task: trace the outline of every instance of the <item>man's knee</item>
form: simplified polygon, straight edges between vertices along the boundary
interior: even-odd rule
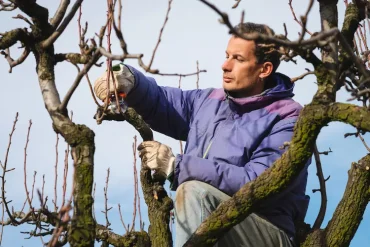
[[[177,211],[181,211],[185,205],[185,203],[189,203],[193,199],[198,200],[199,198],[199,194],[202,192],[201,185],[203,183],[195,180],[191,180],[183,183],[177,188],[176,192],[175,207]]]

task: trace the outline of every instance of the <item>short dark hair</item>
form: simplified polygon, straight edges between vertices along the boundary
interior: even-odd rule
[[[271,62],[273,65],[273,72],[275,72],[278,67],[280,63],[280,53],[274,49],[272,49],[269,47],[262,47],[258,45],[261,44],[266,44],[268,43],[255,42],[256,46],[255,47],[255,55],[257,59],[257,64],[261,64],[265,62]],[[236,30],[242,34],[258,33],[268,35],[275,35],[275,32],[268,26],[263,24],[259,24],[250,22],[245,22],[247,23],[242,23],[235,26],[235,30]]]

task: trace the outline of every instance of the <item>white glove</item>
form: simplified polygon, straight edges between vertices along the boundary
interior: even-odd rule
[[[116,87],[118,93],[124,93],[126,96],[134,86],[135,82],[134,76],[128,67],[122,64],[118,64],[112,67],[114,79]],[[107,71],[105,71],[102,76],[97,79],[94,84],[94,91],[96,95],[100,100],[104,101],[107,95]],[[109,83],[109,87],[110,93],[109,91],[108,97],[114,93],[114,86],[113,82],[112,75],[110,75]]]
[[[147,165],[150,169],[165,175],[167,179],[174,171],[175,161],[175,157],[172,152],[171,148],[165,145],[155,141],[145,141],[138,146],[139,154],[143,164]]]

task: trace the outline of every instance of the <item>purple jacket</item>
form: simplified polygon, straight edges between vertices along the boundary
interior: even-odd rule
[[[292,99],[294,86],[284,74],[276,73],[272,79],[276,81],[276,86],[259,95],[245,98],[233,98],[229,96],[221,89],[190,90],[186,91],[176,88],[158,86],[153,78],[147,77],[132,67],[128,67],[133,71],[135,78],[135,86],[126,98],[129,106],[133,107],[154,130],[179,140],[187,141],[183,155],[177,155],[173,183],[171,189],[176,190],[179,184],[191,180],[196,180],[208,183],[231,196],[247,183],[255,178],[272,165],[274,161],[280,157],[284,151],[280,147],[292,138],[294,124],[302,107]],[[256,213],[265,218],[283,230],[291,237],[295,234],[294,221],[305,217],[309,199],[305,194],[307,179],[307,166],[289,189],[266,205],[262,205]]]

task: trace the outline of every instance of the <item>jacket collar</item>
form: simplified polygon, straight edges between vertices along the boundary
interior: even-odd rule
[[[295,84],[291,82],[290,78],[285,75],[281,73],[274,73],[270,79],[275,81],[275,86],[264,91],[260,94],[248,97],[240,98],[235,98],[229,95],[229,93],[225,90],[225,94],[224,99],[228,99],[232,101],[236,104],[241,106],[245,105],[249,104],[247,105],[258,103],[262,103],[266,101],[277,100],[275,99],[285,98],[289,97],[290,98],[294,96],[293,89]]]
[[[251,111],[255,109],[264,107],[277,100],[285,98],[290,98],[294,96],[293,90],[294,86],[289,77],[281,73],[274,73],[270,79],[274,81],[275,86],[266,90],[260,94],[248,97],[242,98],[235,98],[229,95],[229,93],[224,89],[224,99],[229,101],[230,108],[234,111],[242,113]]]

